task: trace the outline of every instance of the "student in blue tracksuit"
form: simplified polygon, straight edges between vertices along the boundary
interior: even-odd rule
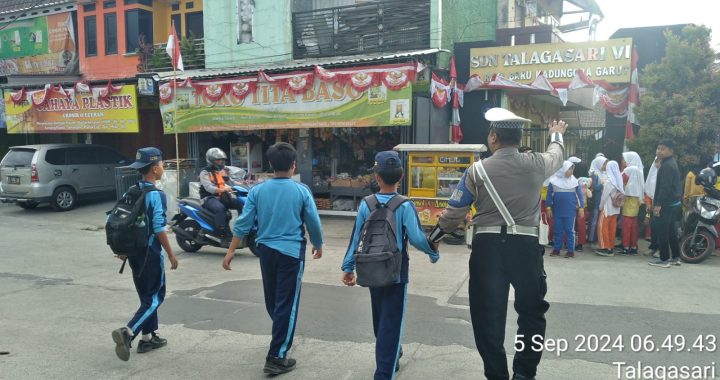
[[[580,184],[573,174],[574,164],[569,161],[564,161],[563,165],[550,179],[546,199],[547,213],[554,221],[554,249],[549,256],[558,256],[563,243],[563,238],[567,239],[567,244],[568,250],[565,256],[567,258],[574,258],[575,234],[574,228],[576,215],[584,213],[584,195]]]
[[[376,363],[375,380],[392,379],[398,367],[398,361],[402,353],[401,342],[407,290],[409,263],[407,247],[408,242],[418,249],[428,254],[432,263],[438,262],[439,256],[437,247],[430,244],[421,227],[414,204],[408,201],[402,204],[396,211],[396,225],[402,232],[397,234],[397,246],[402,248],[402,263],[399,283],[383,287],[370,287],[373,327],[376,340]],[[402,163],[396,151],[385,151],[377,154],[375,158],[375,178],[380,187],[380,192],[375,194],[380,203],[387,204],[396,194],[397,185],[403,176]],[[371,212],[364,200],[360,204],[351,240],[342,265],[343,283],[348,286],[354,286],[356,282],[354,271],[355,267],[354,254],[358,247],[362,227]]]
[[[227,270],[231,269],[230,264],[234,256],[234,251],[243,244],[256,219],[258,224],[256,242],[260,258],[266,309],[273,322],[272,327],[272,337],[263,372],[274,376],[294,370],[297,360],[288,357],[288,352],[292,345],[297,319],[301,286],[305,260],[306,241],[304,224],[307,228],[313,248],[313,259],[322,258],[323,235],[319,216],[312,194],[306,186],[291,179],[296,169],[296,152],[292,145],[285,143],[277,143],[269,148],[267,155],[276,177],[256,186],[251,189],[242,213],[235,223],[233,231],[234,236],[223,262],[223,267]]]
[[[134,316],[126,326],[113,331],[112,336],[116,346],[116,354],[122,361],[128,361],[130,353],[131,342],[138,334],[142,333],[141,340],[138,344],[137,353],[144,353],[165,346],[167,341],[156,334],[158,327],[158,319],[157,310],[164,299],[166,289],[164,267],[164,249],[174,271],[178,266],[178,262],[174,254],[165,231],[166,221],[167,200],[164,192],[157,190],[147,192],[145,197],[146,215],[145,224],[152,227],[148,237],[148,250],[146,255],[128,256],[127,260],[132,270],[134,284],[139,297],[141,304]],[[142,188],[151,186],[163,176],[162,153],[158,148],[148,147],[137,150],[136,161],[129,166],[136,169],[142,174],[143,180],[138,184]]]

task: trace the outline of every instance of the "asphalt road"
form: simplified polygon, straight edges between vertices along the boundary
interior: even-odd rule
[[[160,310],[161,334],[169,340],[168,347],[146,354],[132,354],[129,363],[116,359],[110,332],[126,323],[138,305],[129,272],[118,275],[120,262],[112,258],[101,229],[110,202],[92,202],[64,214],[43,207],[27,211],[11,205],[0,205],[0,354],[0,379],[95,379],[166,378],[263,379],[262,367],[269,340],[270,321],[265,311],[257,258],[242,250],[233,262],[233,272],[221,270],[222,249],[204,249],[197,253],[179,253],[180,269],[167,273],[168,295]],[[598,257],[586,251],[574,259],[545,257],[549,285],[548,342],[559,344],[561,352],[546,346],[537,379],[602,379],[661,378],[660,369],[671,366],[698,366],[705,369],[704,380],[720,373],[720,257],[713,257],[704,263],[664,269],[647,266],[647,257]],[[347,219],[323,218],[327,243],[323,259],[307,261],[293,357],[298,358],[298,368],[287,379],[369,379],[374,371],[373,338],[367,289],[341,287],[339,268],[353,222]],[[482,362],[475,349],[467,303],[467,248],[442,245],[442,260],[433,266],[419,251],[411,252],[411,276],[400,379],[482,379]],[[516,317],[510,299],[505,347],[511,355]],[[655,370],[649,377],[635,376],[618,362],[634,365],[639,361]]]

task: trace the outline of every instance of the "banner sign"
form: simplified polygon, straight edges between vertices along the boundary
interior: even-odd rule
[[[16,21],[0,25],[0,75],[55,74],[76,74],[78,70],[78,60],[74,26],[70,12],[57,14]]]
[[[5,92],[5,102],[8,134],[37,133],[137,133],[139,129],[136,90],[134,85],[125,85],[110,93],[106,91],[74,92],[66,91],[37,91],[31,94],[31,99],[22,100],[18,105],[12,100],[10,92]],[[31,101],[41,105],[30,105]],[[43,98],[41,103],[38,98]]]
[[[0,129],[5,129],[6,127],[6,123],[5,106],[4,102],[0,102]]]
[[[232,84],[232,89],[224,92],[219,88],[223,85],[191,86],[177,87],[174,101],[166,103],[162,102],[164,91],[174,91],[161,86],[161,110],[165,133],[177,133],[209,131],[273,129],[397,126],[407,126],[411,124],[412,101],[412,84],[408,82],[401,88],[393,90],[381,83],[361,91],[356,89],[352,81],[327,82],[318,77],[299,94],[292,87],[273,82],[262,82],[252,83],[254,88],[250,89],[242,83]],[[176,106],[178,111],[173,124],[173,112]]]
[[[439,217],[448,206],[448,199],[424,198],[410,198],[416,207],[421,225],[426,226],[435,226],[438,222]]]
[[[483,81],[487,82],[491,81],[494,74],[501,74],[504,78],[521,83],[528,84],[533,82],[541,73],[551,82],[568,82],[574,78],[578,69],[582,69],[591,80],[603,80],[610,83],[629,83],[631,74],[632,38],[576,43],[542,44],[521,45],[487,48],[470,48],[470,76],[476,75]]]

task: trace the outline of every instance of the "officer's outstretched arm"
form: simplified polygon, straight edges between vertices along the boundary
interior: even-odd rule
[[[468,175],[468,171],[472,169],[472,165],[463,175],[455,190],[448,201],[448,206],[440,217],[438,223],[429,235],[429,239],[434,243],[438,243],[445,234],[453,232],[460,224],[464,222],[467,214],[474,201],[476,192],[475,187],[475,183],[472,175]]]

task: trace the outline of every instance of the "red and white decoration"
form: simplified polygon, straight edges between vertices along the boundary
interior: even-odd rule
[[[46,84],[43,89],[30,91],[23,88],[10,92],[10,99],[14,105],[19,106],[25,102],[29,103],[32,107],[41,107],[46,104],[51,95],[58,95],[75,100],[77,94],[92,94],[93,99],[102,101],[109,99],[112,95],[121,91],[124,86],[118,85],[113,85],[110,81],[106,86],[92,87],[86,82],[76,82],[72,88],[66,89],[59,85]]]
[[[450,96],[451,88],[447,82],[433,73],[430,85],[430,89],[431,99],[436,108],[440,108],[445,107],[450,101]]]
[[[364,92],[373,86],[384,85],[390,90],[395,91],[402,89],[415,79],[417,67],[416,63],[409,63],[344,69],[326,69],[320,66],[315,66],[312,71],[302,71],[279,74],[269,74],[261,70],[254,76],[200,81],[196,81],[189,84],[189,77],[184,83],[178,83],[177,87],[185,87],[192,86],[198,94],[202,94],[205,98],[213,102],[218,100],[229,93],[241,100],[256,91],[259,83],[270,83],[276,85],[282,90],[287,90],[295,94],[302,94],[313,87],[316,79],[326,83],[334,83],[349,84],[355,91]],[[174,97],[173,80],[159,86],[160,100],[164,105],[170,103]]]
[[[638,58],[637,50],[634,48],[633,50],[631,64],[631,79],[628,97],[629,95],[627,110],[627,117],[625,139],[629,140],[634,138],[633,124],[637,124],[637,118],[634,109],[639,103],[639,87],[637,66]]]
[[[464,98],[463,90],[459,86],[457,82],[457,74],[455,66],[455,59],[454,55],[451,59],[450,67],[451,85],[453,89],[453,101],[452,122],[451,141],[454,143],[460,143],[464,137],[460,124],[460,117],[459,110],[462,105]]]
[[[171,22],[171,33],[169,36],[166,48],[166,53],[170,56],[173,69],[177,70],[184,71],[184,68],[180,48],[180,42],[175,30],[174,22]]]

